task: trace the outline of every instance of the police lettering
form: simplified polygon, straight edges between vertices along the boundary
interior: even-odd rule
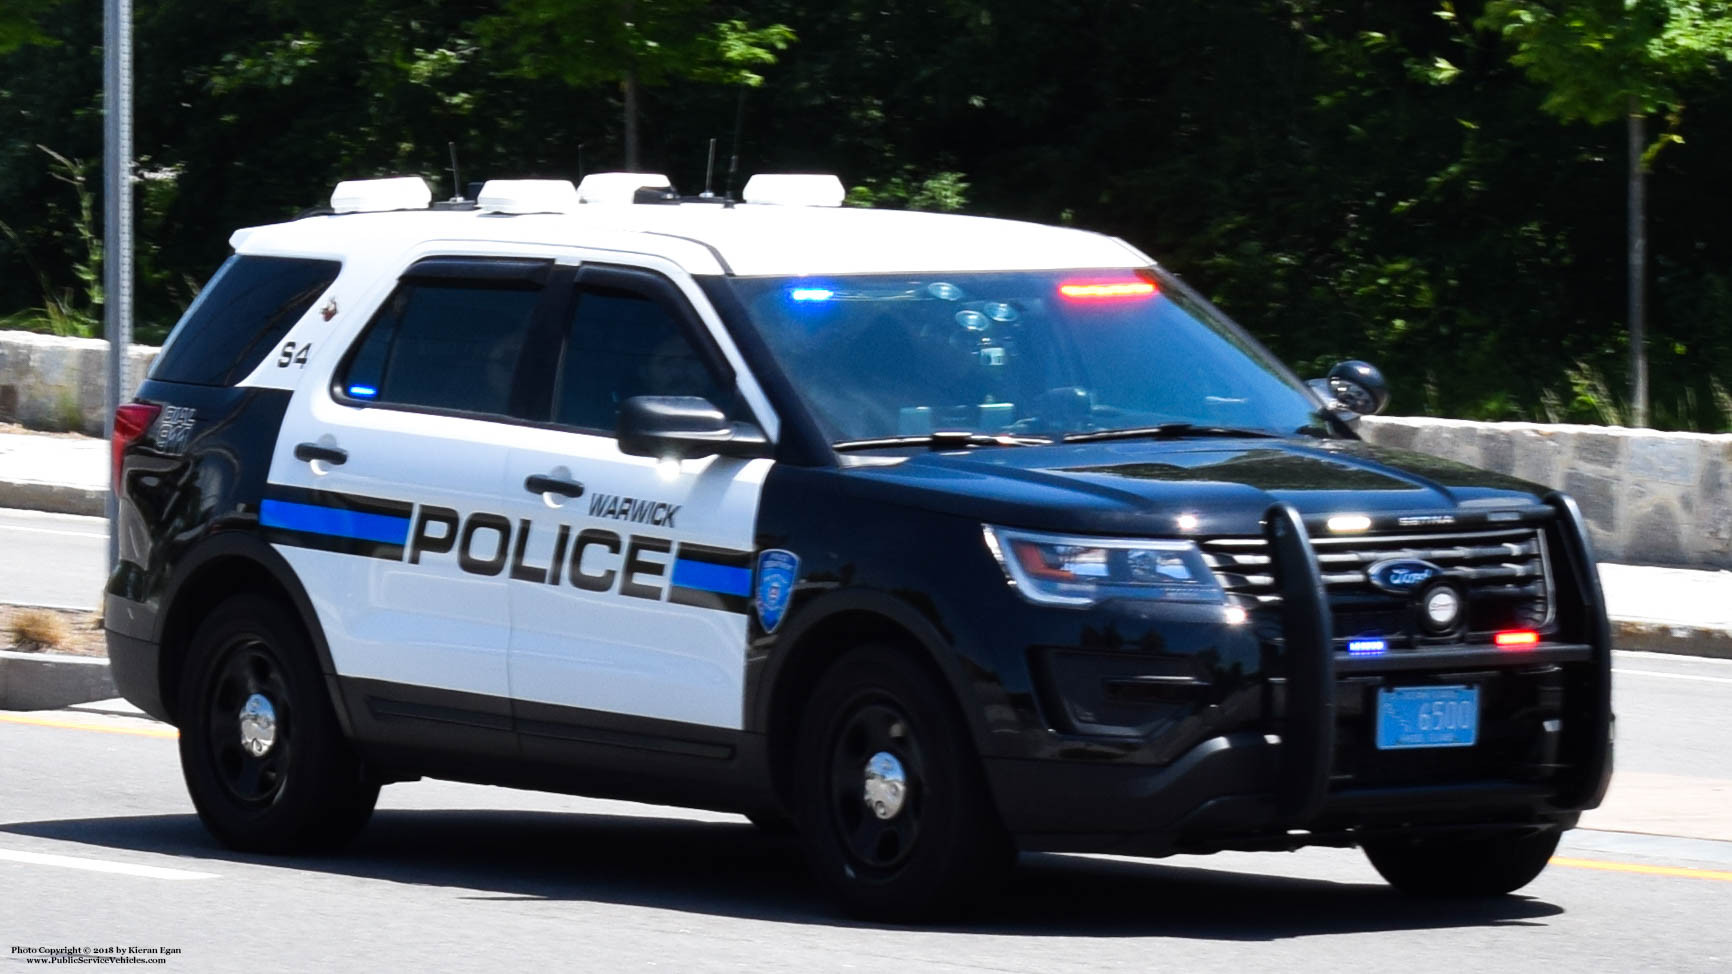
[[[556,526],[551,560],[544,565],[534,563],[528,554],[537,525],[529,519],[519,519],[515,525],[501,515],[477,511],[462,518],[451,508],[423,505],[417,509],[407,554],[408,563],[420,565],[423,556],[456,553],[458,567],[466,573],[498,577],[509,563],[511,578],[538,584],[560,585],[563,581],[580,590],[598,592],[616,591],[621,595],[655,601],[662,599],[674,544],[670,539],[638,535],[622,535],[601,528],[586,528],[573,534],[569,525]],[[641,519],[654,523],[657,517],[670,526],[678,506],[618,498],[621,509],[646,511]]]
[[[675,517],[680,509],[681,505],[609,494],[595,494],[590,499],[589,513],[592,517],[617,519],[663,527],[675,528]]]

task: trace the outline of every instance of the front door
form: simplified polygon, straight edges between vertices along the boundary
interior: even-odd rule
[[[771,461],[714,457],[680,461],[628,456],[619,450],[615,435],[619,402],[636,395],[702,395],[736,419],[756,421],[719,346],[728,338],[709,326],[670,278],[647,270],[584,265],[566,319],[566,346],[555,384],[552,424],[522,432],[507,459],[505,475],[524,558],[513,566],[510,677],[527,754],[538,736],[562,737],[558,724],[679,734],[677,728],[656,721],[736,730],[742,726],[744,663],[757,505]]]

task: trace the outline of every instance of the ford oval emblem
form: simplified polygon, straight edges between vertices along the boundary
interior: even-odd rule
[[[1374,563],[1367,571],[1368,579],[1373,586],[1381,590],[1396,594],[1410,594],[1427,582],[1444,573],[1441,568],[1431,563],[1412,559],[1397,559]]]

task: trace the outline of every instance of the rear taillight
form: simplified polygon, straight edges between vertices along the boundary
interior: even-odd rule
[[[115,412],[111,442],[111,482],[117,497],[121,492],[122,461],[126,449],[151,426],[161,411],[161,406],[145,403],[132,403],[119,406]]]

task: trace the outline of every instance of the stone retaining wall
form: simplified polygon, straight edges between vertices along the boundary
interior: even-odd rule
[[[103,435],[106,420],[107,342],[99,339],[64,338],[17,331],[0,332],[0,422],[14,422],[36,429],[83,432],[90,435]],[[159,348],[134,344],[130,350],[126,396],[130,397],[144,377]]]
[[[1732,435],[1669,433],[1613,427],[1474,422],[1412,417],[1375,417],[1362,420],[1359,432],[1369,442],[1436,455],[1564,490],[1577,500],[1590,524],[1597,553],[1601,560],[1692,567],[1732,568]]]
[[[1359,431],[1370,442],[1439,455],[1572,493],[1588,517],[1599,556],[1604,560],[1696,567],[1732,568],[1732,436],[1657,432],[1611,427],[1472,422],[1429,418],[1375,417],[1363,420]],[[106,341],[58,338],[21,332],[0,332],[0,420],[51,430],[77,429],[96,436],[104,432]],[[136,345],[131,348],[129,396],[143,378],[158,349]]]

